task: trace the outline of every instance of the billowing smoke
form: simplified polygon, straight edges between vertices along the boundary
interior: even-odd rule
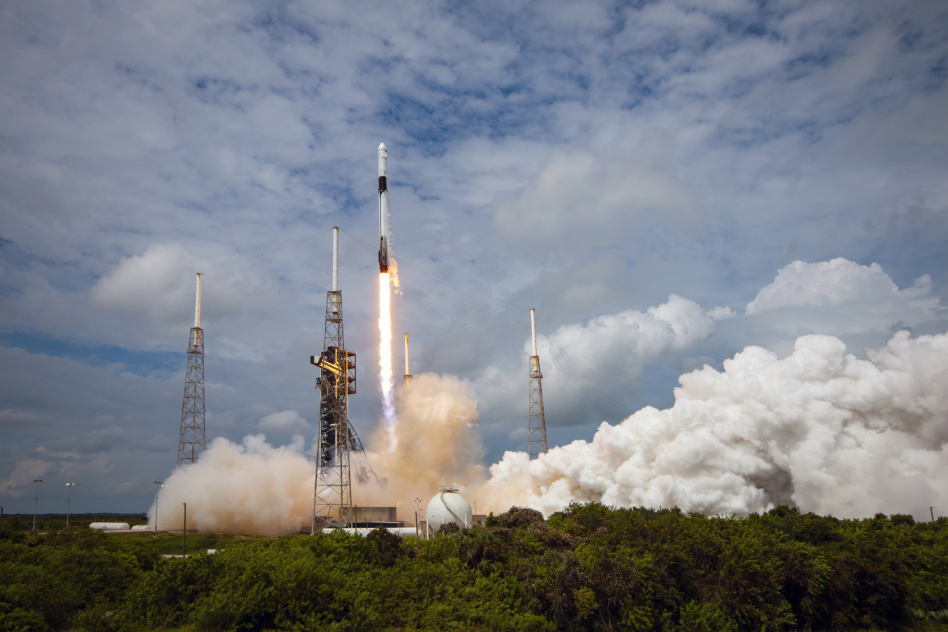
[[[725,362],[721,371],[707,367],[682,376],[671,409],[642,408],[617,426],[603,423],[592,439],[554,448],[532,462],[522,452],[508,452],[487,477],[481,462],[483,453],[476,429],[478,413],[467,384],[454,376],[420,375],[396,389],[399,417],[396,450],[389,452],[389,429],[381,425],[370,437],[370,464],[388,485],[353,483],[354,502],[362,506],[398,506],[399,519],[412,521],[416,497],[425,503],[440,485],[457,483],[485,511],[503,512],[513,504],[535,507],[549,515],[573,502],[594,501],[613,506],[679,507],[690,512],[739,515],[764,511],[778,504],[793,504],[805,511],[848,517],[870,516],[877,512],[927,515],[929,506],[948,506],[948,334],[914,337],[900,331],[883,348],[866,351],[867,360],[850,355],[838,337],[811,335],[797,339],[792,355],[782,358],[760,347],[749,347]],[[182,503],[187,501],[189,529],[262,534],[288,533],[309,525],[313,501],[313,462],[304,455],[302,438],[287,447],[270,447],[259,434],[238,445],[218,438],[195,464],[178,469],[167,481],[159,502],[159,528],[176,528],[182,523]]]
[[[240,445],[221,438],[214,441],[195,463],[180,467],[167,479],[158,499],[158,528],[180,530],[186,501],[188,529],[266,535],[292,533],[311,524],[315,463],[305,456],[302,436],[284,448],[269,445],[263,435],[249,435]],[[456,377],[421,374],[396,389],[399,417],[394,451],[390,451],[392,426],[381,424],[372,435],[370,444],[378,451],[368,453],[370,466],[387,481],[384,486],[372,480],[360,485],[353,476],[353,501],[358,506],[397,506],[400,519],[413,522],[416,497],[426,503],[439,485],[484,480],[486,472],[481,462],[483,453],[475,425],[478,419],[475,401],[471,398],[468,385]],[[353,454],[353,472],[359,468],[358,457]],[[150,524],[154,527],[154,506],[150,512]]]
[[[291,446],[275,447],[267,444],[263,435],[249,435],[238,445],[220,437],[213,441],[197,462],[179,468],[167,479],[158,499],[158,529],[179,529],[183,526],[184,503],[187,503],[187,528],[202,531],[270,535],[290,533],[309,523],[312,510],[314,476],[314,463],[304,456],[302,439],[298,438]],[[154,505],[149,513],[149,525],[155,525],[155,509]]]
[[[845,345],[836,337],[811,335],[797,339],[792,355],[782,359],[762,348],[749,347],[724,363],[723,372],[706,367],[681,377],[671,409],[643,408],[616,426],[604,422],[590,442],[578,441],[552,450],[531,463],[525,453],[509,453],[490,469],[491,478],[479,495],[493,497],[498,510],[512,504],[532,506],[548,514],[574,502],[594,501],[613,506],[679,507],[686,511],[713,514],[742,514],[764,511],[777,504],[794,504],[805,511],[848,517],[868,516],[878,512],[927,516],[929,505],[948,505],[948,334],[913,338],[901,331],[883,349],[867,350],[867,361],[846,353]]]
[[[369,454],[370,461],[381,477],[388,479],[385,489],[370,485],[355,486],[353,492],[357,503],[364,505],[389,505],[397,500],[400,505],[414,507],[414,498],[420,498],[425,504],[440,485],[464,484],[485,479],[486,471],[482,464],[483,452],[480,439],[475,427],[478,420],[476,402],[471,398],[469,385],[455,376],[441,376],[433,374],[420,374],[397,389],[398,418],[396,450],[388,453],[388,430],[380,427],[373,434],[371,444],[378,452]]]

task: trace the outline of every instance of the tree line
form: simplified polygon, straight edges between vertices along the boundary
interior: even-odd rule
[[[103,534],[76,526],[34,532],[10,519],[0,525],[0,631],[65,630],[353,630],[516,630],[520,631],[613,630],[670,632],[847,631],[870,630],[948,632],[948,518],[917,524],[911,516],[881,514],[867,520],[840,520],[779,507],[765,514],[736,519],[688,514],[675,510],[621,509],[575,504],[545,520],[533,509],[517,508],[489,518],[485,527],[445,530],[433,539],[401,538],[381,529],[363,537],[339,533],[260,538],[206,534],[188,535],[189,558],[167,560],[161,553],[181,553],[181,536],[161,533]]]

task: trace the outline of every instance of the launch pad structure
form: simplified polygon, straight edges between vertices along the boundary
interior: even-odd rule
[[[181,417],[177,462],[177,466],[195,462],[205,449],[205,399],[204,376],[204,342],[203,331],[200,326],[201,308],[202,274],[197,272],[195,322],[190,331],[187,353],[186,372]]]
[[[351,452],[364,453],[360,439],[348,419],[348,397],[356,393],[356,353],[345,350],[343,321],[342,298],[338,277],[338,227],[333,228],[333,289],[327,292],[323,351],[319,357],[311,356],[309,361],[320,369],[320,375],[316,382],[316,388],[320,394],[320,415],[317,442],[316,474],[314,485],[314,500],[311,533],[315,533],[318,523],[320,527],[346,527],[354,521],[352,494]]]
[[[536,343],[535,324],[535,309],[530,309],[533,354],[529,359],[529,457],[532,459],[547,451],[547,443],[545,417],[542,390],[542,377]]]

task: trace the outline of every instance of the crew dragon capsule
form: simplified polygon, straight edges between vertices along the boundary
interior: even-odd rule
[[[383,142],[378,146],[378,181],[379,203],[379,217],[380,247],[378,255],[380,273],[387,273],[389,264],[389,254],[387,237],[388,233],[389,195],[387,185],[387,151]]]

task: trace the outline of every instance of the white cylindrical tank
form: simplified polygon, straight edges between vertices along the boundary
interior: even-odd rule
[[[130,530],[130,527],[128,523],[111,522],[94,522],[89,525],[89,529],[94,529],[106,531],[111,531]]]
[[[462,528],[469,528],[472,523],[472,509],[470,504],[462,495],[458,493],[457,488],[442,488],[442,490],[429,501],[426,511],[426,519],[429,529],[432,533],[436,532],[445,524],[455,524]]]

